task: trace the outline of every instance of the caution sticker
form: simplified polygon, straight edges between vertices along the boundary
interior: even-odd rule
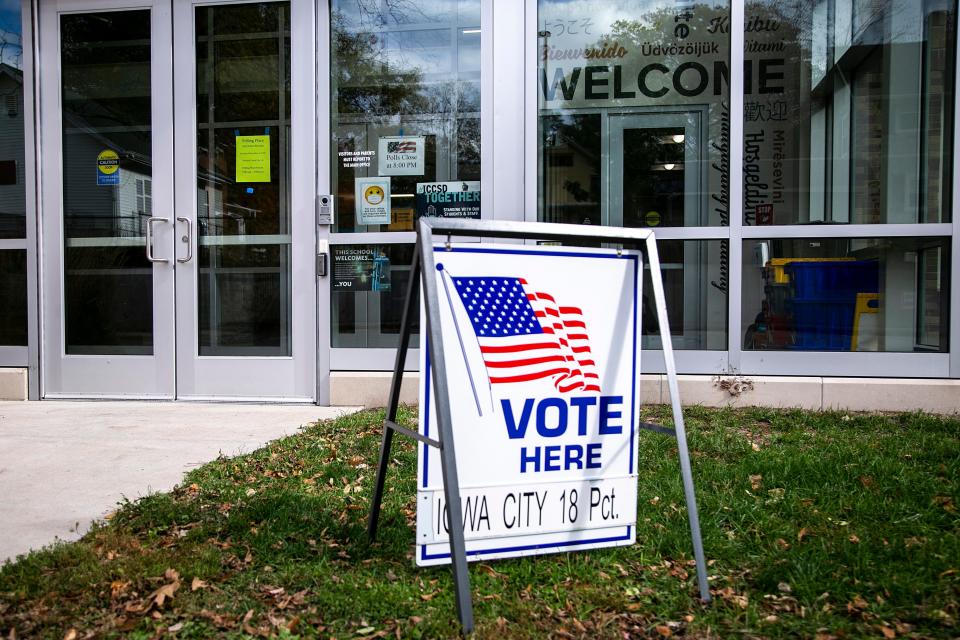
[[[100,152],[97,157],[97,185],[120,185],[120,177],[119,156],[113,149],[107,149]]]

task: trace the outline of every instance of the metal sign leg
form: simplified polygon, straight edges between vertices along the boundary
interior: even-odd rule
[[[699,520],[682,411],[679,397],[677,376],[658,254],[655,239],[651,236],[646,239],[646,251],[651,270],[651,277],[661,334],[662,346],[666,367],[683,482],[697,572],[697,577],[701,599],[705,602],[709,602],[711,598],[707,576],[707,570],[700,531]]]
[[[396,423],[403,372],[408,349],[413,317],[418,299],[418,282],[420,266],[419,255],[419,244],[414,250],[401,324],[401,333],[387,407],[377,473],[368,524],[368,536],[372,542],[376,535],[386,476],[390,455],[394,430],[391,425]]]
[[[420,245],[424,302],[426,307],[426,331],[430,353],[438,428],[439,432],[441,465],[448,520],[452,571],[455,584],[457,608],[463,632],[470,633],[473,629],[473,612],[465,545],[457,468],[453,437],[448,385],[444,374],[446,370],[439,312],[439,298],[432,242],[432,234],[429,228],[421,226]]]

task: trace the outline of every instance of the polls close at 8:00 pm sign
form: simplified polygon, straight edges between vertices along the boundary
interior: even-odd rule
[[[454,244],[435,248],[437,291],[440,320],[467,555],[470,561],[633,544],[635,539],[640,350],[639,346],[642,257],[637,252],[546,246]],[[418,464],[417,565],[450,563],[449,524],[446,512],[439,450],[420,444]],[[427,348],[421,348],[420,433],[437,438],[436,398]],[[427,326],[421,304],[421,327]]]

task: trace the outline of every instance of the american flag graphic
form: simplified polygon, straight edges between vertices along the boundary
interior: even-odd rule
[[[398,142],[388,142],[387,147],[387,153],[412,153],[416,152],[417,144],[415,141],[400,141]]]
[[[491,384],[516,383],[549,378],[560,393],[600,391],[599,380],[582,311],[578,307],[559,306],[554,297],[546,293],[532,290],[524,278],[482,277],[450,277],[463,303],[477,338]]]

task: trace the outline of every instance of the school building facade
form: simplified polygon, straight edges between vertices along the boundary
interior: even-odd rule
[[[20,399],[99,398],[383,404],[396,349],[417,218],[427,215],[653,228],[658,239],[683,402],[768,404],[820,408],[960,410],[960,333],[957,216],[957,0],[13,0],[0,5],[0,396]],[[644,395],[651,402],[667,399],[653,301],[644,299]]]

